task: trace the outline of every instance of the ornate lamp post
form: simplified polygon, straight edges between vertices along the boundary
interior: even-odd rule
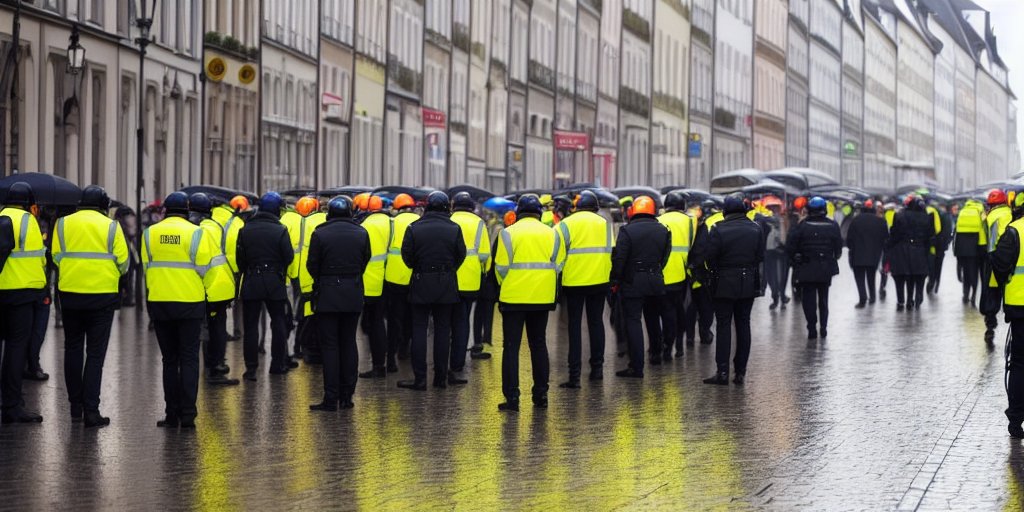
[[[135,42],[139,48],[139,68],[137,106],[137,164],[136,169],[137,205],[136,214],[140,220],[143,206],[144,182],[144,158],[145,136],[144,130],[145,112],[145,58],[148,46],[151,42],[150,30],[153,22],[153,14],[158,0],[134,0],[135,14],[135,24],[139,31]],[[139,226],[139,233],[141,233],[141,226]]]

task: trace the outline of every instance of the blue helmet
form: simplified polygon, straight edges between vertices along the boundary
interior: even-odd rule
[[[809,212],[814,213],[821,213],[825,212],[827,208],[827,203],[822,197],[816,196],[809,199],[807,207]]]
[[[279,193],[273,191],[265,193],[260,199],[259,204],[260,211],[276,215],[280,215],[280,212],[284,205],[284,200]]]
[[[328,206],[327,219],[343,218],[351,218],[353,210],[353,200],[347,196],[341,195],[333,198],[329,201]]]
[[[541,215],[543,211],[543,208],[538,196],[534,194],[524,194],[518,199],[516,211],[518,215],[528,214]]]
[[[185,192],[177,191],[168,195],[164,201],[163,206],[166,212],[187,215],[189,210],[189,197]]]
[[[192,194],[189,198],[189,207],[191,211],[206,214],[211,212],[213,205],[210,198],[207,194],[200,192]]]

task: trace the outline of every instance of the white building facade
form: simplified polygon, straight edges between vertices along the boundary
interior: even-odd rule
[[[768,0],[755,3],[754,97],[753,144],[753,167],[760,169],[774,169],[784,167],[786,159],[786,91],[787,87],[786,58],[786,41],[789,29],[788,16],[789,7],[787,0]]]
[[[827,173],[837,180],[841,178],[841,165],[840,150],[841,146],[842,64],[842,10],[835,0],[810,1],[809,22],[809,54],[808,161],[810,167]]]
[[[753,21],[754,13],[753,0],[718,0],[715,18],[716,38],[714,76],[714,115],[713,167],[715,175],[742,168],[747,168],[752,165],[753,69]]]

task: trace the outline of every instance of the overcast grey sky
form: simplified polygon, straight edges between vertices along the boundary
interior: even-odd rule
[[[994,27],[998,42],[999,53],[1009,69],[1010,86],[1018,97],[1017,105],[1019,109],[1023,104],[1020,98],[1024,98],[1024,58],[1024,31],[1020,28],[1024,18],[1024,0],[974,0],[977,4],[991,12]],[[1024,132],[1018,122],[1018,130],[1017,139],[1022,142],[1020,147],[1024,148],[1024,139],[1020,135]]]

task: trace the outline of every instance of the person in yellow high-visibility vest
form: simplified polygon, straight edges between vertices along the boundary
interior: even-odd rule
[[[984,257],[984,249],[987,245],[987,234],[984,228],[984,207],[980,201],[969,199],[958,213],[955,223],[955,231],[953,245],[953,253],[957,260],[957,274],[962,284],[962,303],[975,305],[978,289],[978,282],[980,274],[979,267],[980,262]]]
[[[555,309],[558,274],[565,259],[565,252],[557,231],[543,224],[540,220],[543,210],[539,197],[532,194],[524,194],[518,199],[516,223],[501,231],[494,255],[495,275],[500,288],[499,303],[502,319],[504,345],[502,359],[502,391],[506,401],[499,405],[499,411],[518,411],[520,402],[519,375],[519,351],[523,336],[524,326],[530,352],[533,377],[532,399],[535,407],[546,408],[548,404],[547,396],[550,368],[546,342],[546,328],[550,311]]]
[[[1003,299],[1002,287],[995,278],[987,257],[983,260],[982,269],[982,296],[979,305],[979,312],[984,315],[986,328],[984,338],[987,343],[993,343],[995,334],[995,329],[998,324],[997,315],[1002,305]],[[1012,220],[1012,214],[1007,202],[1007,196],[1005,192],[999,189],[991,189],[989,193],[987,202],[989,207],[985,220],[986,237],[988,242],[986,254],[994,252],[999,240],[1006,228]]]
[[[315,322],[311,305],[311,296],[313,288],[313,279],[306,267],[309,255],[309,246],[314,230],[319,226],[326,222],[326,213],[320,211],[320,201],[314,197],[309,196],[300,198],[296,203],[295,211],[300,216],[298,250],[293,261],[292,265],[299,287],[299,299],[295,312],[298,322],[294,343],[293,358],[304,358],[306,348],[312,348],[314,360],[317,349],[315,345],[316,336],[312,334],[316,331],[310,325]],[[304,347],[304,343],[309,343],[310,347]]]
[[[252,209],[247,197],[243,195],[237,195],[231,199],[228,204],[222,204],[213,209],[211,217],[223,227],[223,233],[219,244],[222,252],[225,256],[235,278],[237,295],[237,287],[240,282],[240,271],[237,265],[237,241],[238,235],[245,223],[243,216],[248,215]],[[228,340],[237,340],[241,338],[241,328],[243,321],[241,301],[236,301],[231,307],[233,328]]]
[[[688,257],[687,268],[691,290],[691,300],[685,314],[684,322],[687,344],[693,345],[695,340],[695,331],[699,330],[701,345],[708,345],[713,343],[714,335],[711,329],[714,321],[714,313],[713,302],[710,295],[700,281],[700,274],[706,273],[706,269],[694,268],[692,262],[704,245],[710,229],[718,222],[722,220],[724,216],[714,201],[705,199],[701,206],[702,215],[694,233],[694,238]]]
[[[586,312],[590,353],[590,380],[601,380],[603,376],[605,337],[603,315],[611,271],[611,255],[615,242],[611,222],[599,214],[600,205],[596,194],[589,190],[583,190],[577,200],[575,213],[561,220],[556,229],[566,253],[566,261],[562,271],[562,284],[568,316],[568,337],[569,343],[568,360],[569,374],[568,381],[559,385],[563,388],[579,389],[582,369],[582,326],[584,311]]]
[[[1008,422],[1008,431],[1011,437],[1018,439],[1024,438],[1024,369],[1024,246],[1021,242],[1021,236],[1024,231],[1024,194],[1017,193],[1012,200],[1013,219],[1004,230],[1003,234],[997,242],[995,250],[989,254],[992,270],[998,282],[1004,286],[1003,309],[1006,320],[1011,326],[1006,351],[1006,386],[1008,406],[1005,412]]]
[[[227,386],[239,384],[239,380],[227,377],[230,369],[226,363],[226,352],[228,335],[227,328],[227,309],[236,296],[236,286],[234,274],[229,264],[224,264],[210,269],[203,278],[208,287],[206,323],[208,334],[208,340],[203,352],[204,365],[206,370],[205,380],[209,384]],[[204,193],[196,193],[188,197],[192,221],[202,228],[211,239],[218,241],[223,239],[223,227],[212,216],[212,200]],[[227,259],[218,245],[215,257],[220,257],[227,263]]]
[[[672,247],[669,259],[663,270],[665,281],[665,296],[660,314],[663,336],[662,355],[666,361],[670,359],[675,347],[675,357],[682,357],[684,352],[684,333],[682,328],[685,312],[685,304],[689,283],[686,272],[690,249],[693,242],[693,220],[686,212],[686,196],[677,190],[665,195],[664,203],[666,211],[658,217],[658,221],[670,230]]]
[[[102,373],[115,310],[119,307],[118,289],[120,278],[128,270],[128,247],[119,223],[106,217],[111,202],[104,188],[92,185],[83,191],[77,212],[57,220],[52,248],[53,260],[59,271],[58,287],[65,337],[65,379],[73,421],[84,421],[86,427],[103,427],[109,425],[110,419],[102,416],[99,410]]]
[[[362,378],[385,378],[387,373],[394,373],[398,371],[394,353],[388,354],[388,331],[385,325],[386,303],[384,295],[386,264],[393,234],[392,218],[384,211],[382,199],[378,196],[368,196],[363,207],[366,213],[359,222],[367,232],[370,239],[371,258],[363,274],[364,297],[363,306],[363,320],[370,347],[372,370],[358,374]]]
[[[412,197],[403,193],[395,197],[392,207],[396,214],[392,221],[392,234],[385,266],[385,279],[384,288],[387,304],[388,362],[393,361],[396,356],[400,359],[408,359],[412,335],[411,310],[408,301],[409,284],[411,279],[412,271],[402,260],[401,251],[402,243],[408,226],[421,217],[415,212],[416,204]]]
[[[5,424],[14,423],[42,423],[42,416],[24,408],[22,394],[22,383],[28,347],[32,333],[34,303],[45,296],[46,278],[46,251],[37,220],[29,211],[34,204],[33,188],[25,182],[15,182],[8,190],[3,202],[5,206],[0,212],[0,217],[5,217],[10,228],[8,245],[10,249],[0,273],[0,338],[3,355],[0,379],[0,395],[2,402],[0,421]]]
[[[200,329],[206,312],[206,303],[212,283],[204,279],[212,268],[227,265],[225,257],[218,257],[217,243],[204,229],[189,222],[188,196],[182,192],[173,192],[164,201],[166,217],[161,221],[147,228],[143,233],[142,258],[147,288],[147,306],[162,354],[165,418],[157,423],[160,428],[195,428],[196,408],[199,374]]]
[[[460,192],[453,195],[451,220],[460,226],[466,250],[466,257],[457,270],[457,274],[460,302],[454,306],[452,325],[452,343],[450,355],[450,370],[457,380],[465,380],[462,375],[469,346],[472,309],[480,292],[484,274],[491,256],[489,237],[484,220],[475,214],[476,203],[468,192]],[[469,353],[472,359],[487,359],[491,357],[479,346]]]

